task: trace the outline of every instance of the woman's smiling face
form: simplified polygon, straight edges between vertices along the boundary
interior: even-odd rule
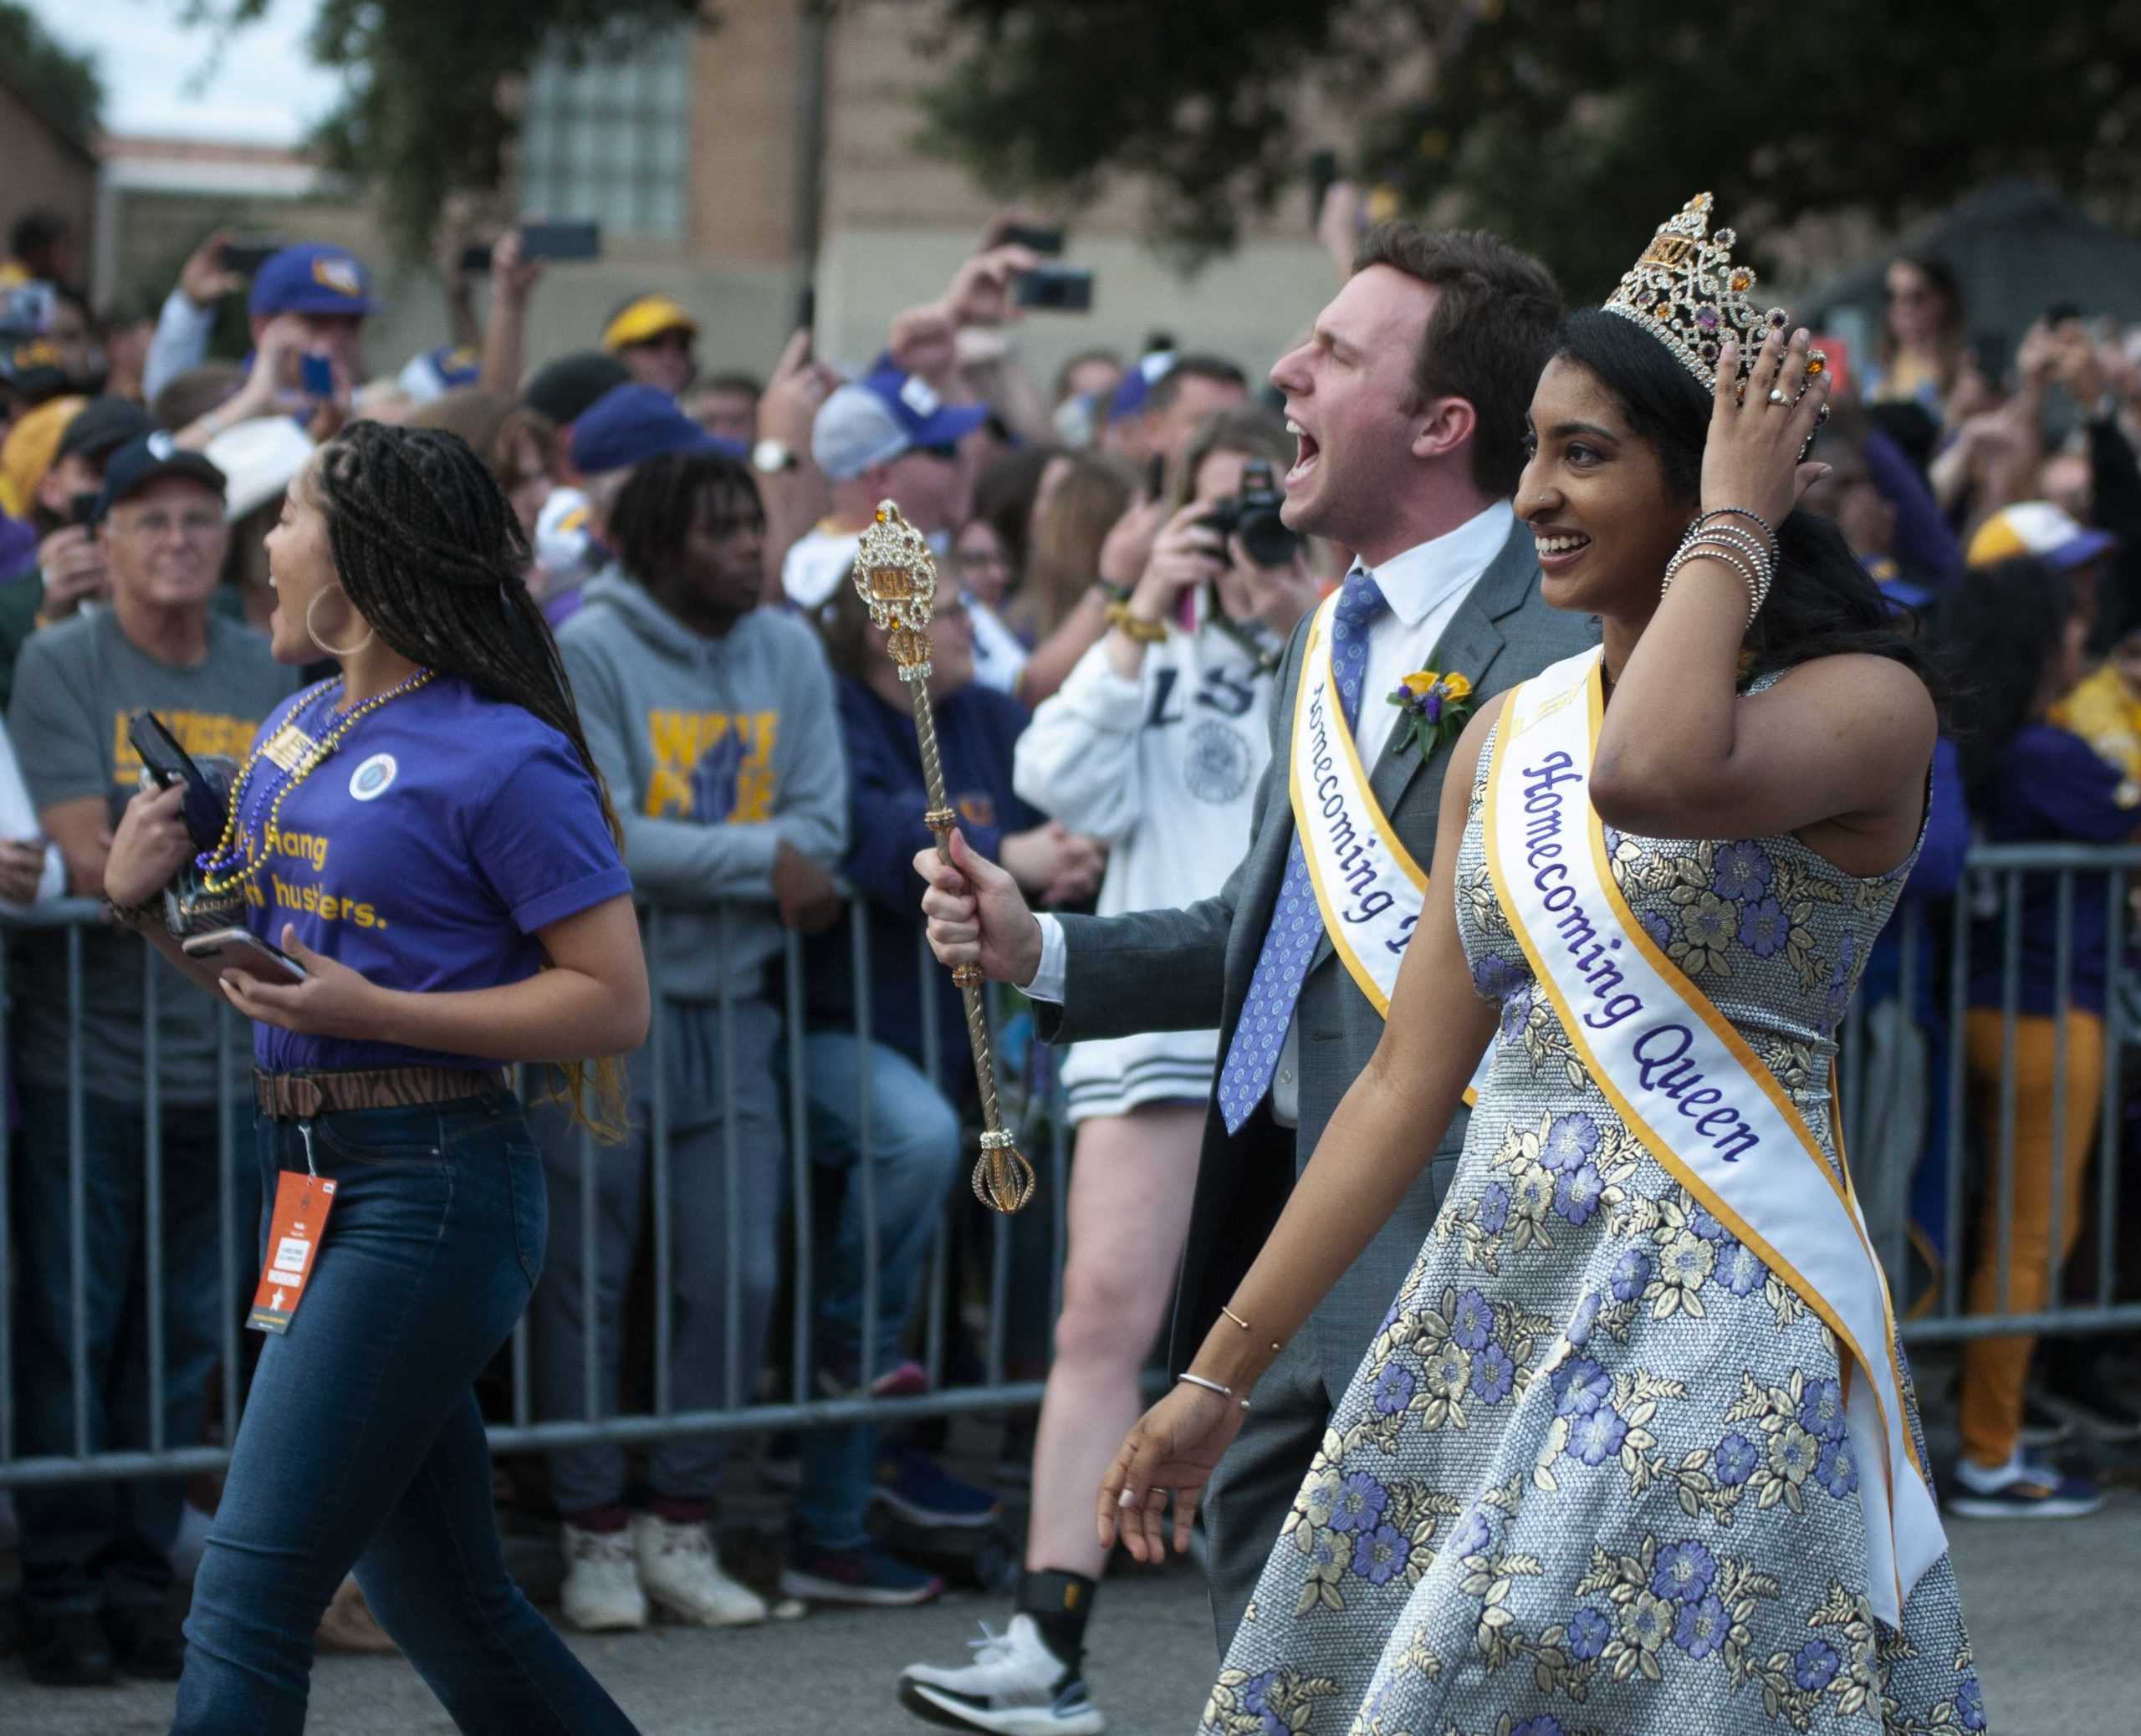
[[[1587,369],[1562,356],[1547,365],[1535,390],[1528,420],[1533,450],[1517,489],[1515,507],[1537,539],[1543,597],[1555,609],[1641,620],[1654,608],[1667,564],[1684,535],[1699,503],[1675,498],[1656,447],[1634,431],[1618,397]]]

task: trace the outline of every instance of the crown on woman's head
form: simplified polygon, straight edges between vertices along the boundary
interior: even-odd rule
[[[1752,268],[1733,263],[1730,250],[1738,237],[1730,227],[1708,232],[1712,197],[1707,191],[1694,197],[1679,213],[1658,227],[1651,242],[1605,305],[1606,310],[1629,319],[1649,331],[1709,390],[1715,390],[1717,364],[1725,342],[1738,342],[1738,374],[1742,388],[1765,338],[1789,322],[1781,307],[1759,312],[1747,297],[1757,281]],[[1820,350],[1810,351],[1806,371],[1809,379],[1826,371],[1827,360]]]

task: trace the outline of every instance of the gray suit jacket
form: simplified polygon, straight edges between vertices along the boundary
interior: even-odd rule
[[[1065,998],[1061,1007],[1038,1006],[1041,1035],[1056,1043],[1219,1024],[1222,1057],[1232,1040],[1295,838],[1286,773],[1306,620],[1287,647],[1270,719],[1273,756],[1258,796],[1249,852],[1217,896],[1184,908],[1098,917],[1065,917]],[[1171,1370],[1184,1367],[1252,1261],[1343,1094],[1373,1053],[1383,1022],[1324,940],[1312,959],[1296,1008],[1300,1041],[1298,1133],[1276,1126],[1262,1110],[1233,1138],[1209,1100],[1194,1203],[1178,1284],[1169,1357]],[[1433,667],[1465,672],[1483,699],[1597,641],[1594,621],[1549,610],[1540,596],[1533,534],[1520,523],[1454,615],[1437,646]],[[1463,1145],[1467,1117],[1460,1111],[1424,1176],[1305,1328],[1333,1396],[1342,1391],[1428,1230]],[[1371,773],[1372,791],[1412,853],[1424,865],[1433,853],[1448,747],[1423,757],[1396,730]]]

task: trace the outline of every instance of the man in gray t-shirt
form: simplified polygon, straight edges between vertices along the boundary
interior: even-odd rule
[[[116,610],[96,610],[39,633],[27,644],[19,664],[8,723],[40,821],[68,858],[71,893],[100,897],[104,837],[140,786],[141,763],[127,735],[131,712],[149,707],[194,759],[234,769],[244,762],[258,726],[294,688],[294,671],[273,661],[262,634],[207,613],[185,636],[197,661],[171,661],[134,641]],[[81,937],[83,1088],[95,1096],[136,1105],[144,1100],[145,957],[156,957],[161,1094],[166,1105],[198,1108],[217,1102],[217,1006],[136,935],[102,925]],[[18,946],[22,972],[16,1003],[22,1076],[31,1084],[63,1089],[67,1083],[68,946],[62,930],[28,935]],[[227,1019],[227,1065],[243,1069],[252,1041],[247,1020]],[[91,848],[68,848],[70,830],[89,836]]]
[[[235,1290],[255,1269],[258,1178],[248,1157],[222,1151],[216,1104],[218,1061],[241,1069],[250,1025],[231,1018],[231,1050],[218,1055],[217,1004],[136,937],[99,925],[79,934],[83,1235],[90,1261],[78,1318],[70,1265],[69,936],[65,930],[26,933],[17,940],[13,1002],[20,1046],[22,1224],[18,1452],[33,1456],[147,1447],[146,1180],[145,970],[156,973],[160,1097],[164,1441],[175,1448],[199,1443],[204,1389],[221,1338],[225,1261]],[[9,727],[43,830],[60,847],[74,895],[99,896],[110,831],[139,784],[141,764],[128,739],[128,715],[147,706],[194,758],[243,761],[260,725],[295,684],[259,635],[209,612],[227,541],[221,472],[159,433],[133,442],[112,457],[99,513],[111,602],[38,633],[23,647],[10,707]],[[35,1680],[66,1686],[110,1680],[115,1663],[138,1675],[177,1675],[183,1644],[165,1608],[182,1488],[169,1480],[23,1488],[19,1493],[25,1660]],[[77,1441],[73,1360],[76,1330],[83,1335],[87,1436]],[[227,1173],[238,1234],[227,1249],[220,1233]]]

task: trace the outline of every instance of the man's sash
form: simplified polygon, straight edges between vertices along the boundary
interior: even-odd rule
[[[1292,732],[1290,782],[1291,805],[1324,927],[1340,960],[1378,1014],[1387,1018],[1405,950],[1423,907],[1428,876],[1411,855],[1377,805],[1343,711],[1331,661],[1331,624],[1339,595],[1334,592],[1316,613],[1304,656]]]
[[[1305,650],[1291,737],[1290,789],[1291,806],[1323,927],[1338,957],[1370,1003],[1386,1020],[1406,951],[1423,907],[1428,880],[1379,807],[1344,714],[1331,659],[1331,623],[1340,594],[1334,592],[1317,610]],[[1491,1064],[1491,1046],[1483,1054],[1462,1096],[1467,1106],[1474,1105]]]
[[[1868,1595],[1875,1613],[1894,1628],[1912,1586],[1947,1548],[1934,1499],[1906,1422],[1890,1297],[1847,1180],[1839,1180],[1786,1091],[1724,1017],[1633,918],[1610,871],[1602,825],[1587,800],[1588,778],[1602,715],[1602,653],[1596,648],[1558,663],[1510,694],[1497,734],[1484,814],[1487,858],[1499,900],[1566,1034],[1602,1091],[1658,1162],[1709,1212],[1760,1257],[1832,1330],[1842,1349],[1847,1432],[1857,1462],[1868,1548]]]

